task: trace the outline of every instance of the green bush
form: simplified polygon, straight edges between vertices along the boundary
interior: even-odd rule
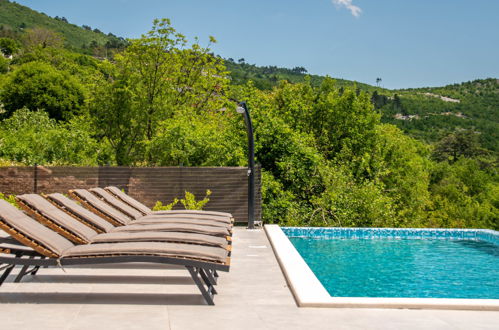
[[[0,158],[8,159],[28,165],[38,164],[79,165],[96,165],[98,157],[102,150],[90,135],[88,124],[84,119],[75,118],[67,123],[58,123],[54,120],[49,118],[47,113],[40,111],[30,111],[24,108],[15,112],[11,117],[0,123]]]
[[[80,112],[84,103],[85,96],[81,84],[74,78],[67,73],[56,69],[47,63],[39,62],[31,62],[22,65],[10,73],[3,86],[3,89],[0,95],[6,111],[7,116],[12,115],[15,111],[24,107],[35,110],[43,110],[47,112],[50,117],[58,120],[69,119],[74,115]]]
[[[14,206],[18,208],[19,208],[19,206],[16,200],[16,196],[14,195],[5,195],[5,194],[0,192],[0,199],[2,199],[8,202]]]
[[[157,201],[154,207],[153,206],[153,211],[172,210],[175,205],[179,202],[183,205],[186,210],[202,210],[205,205],[210,201],[209,197],[212,192],[208,189],[204,198],[200,201],[196,201],[196,198],[194,194],[187,191],[185,191],[185,197],[180,199],[174,198],[173,202],[164,206],[161,201]]]

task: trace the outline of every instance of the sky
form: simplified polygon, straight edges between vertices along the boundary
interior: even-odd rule
[[[213,36],[219,41],[211,49],[224,58],[243,59],[248,63],[262,66],[271,65],[290,68],[303,65],[310,73],[352,80],[375,85],[378,77],[382,79],[381,86],[391,89],[445,85],[483,78],[499,78],[499,0],[250,0],[56,0],[16,0],[16,2],[53,17],[58,16],[67,18],[69,22],[79,25],[86,25],[127,38],[137,38],[151,29],[153,18],[170,18],[175,29],[192,40],[195,36],[199,37],[201,45],[207,45],[209,36]]]

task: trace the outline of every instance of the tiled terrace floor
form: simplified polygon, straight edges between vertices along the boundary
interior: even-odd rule
[[[13,283],[14,273],[0,289],[0,329],[84,329],[88,330],[141,329],[235,329],[409,329],[499,329],[499,312],[419,310],[343,309],[297,308],[263,230],[249,231],[236,227],[234,238],[234,248],[230,273],[221,273],[218,288],[219,294],[215,298],[216,306],[206,306],[186,271],[169,267],[158,267],[131,265],[121,267],[79,268],[68,268],[65,273],[59,269],[42,269],[37,276],[25,278],[21,284]]]

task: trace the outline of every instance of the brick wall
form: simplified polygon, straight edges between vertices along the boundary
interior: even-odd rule
[[[155,167],[151,168],[137,167],[53,167],[36,166],[38,167],[0,167],[0,192],[9,194],[66,192],[70,189],[79,188],[103,187],[113,185],[125,190],[130,195],[151,207],[159,200],[165,204],[171,202],[175,197],[182,198],[187,190],[195,195],[198,200],[203,198],[207,189],[212,191],[209,202],[204,209],[229,212],[233,214],[237,222],[243,223],[247,221],[247,200],[248,180],[246,167]],[[255,175],[256,192],[255,205],[255,220],[261,220],[261,171],[257,167]],[[175,208],[182,208],[181,204]]]

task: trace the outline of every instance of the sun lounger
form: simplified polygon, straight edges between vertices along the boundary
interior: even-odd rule
[[[213,227],[222,228],[219,230],[225,230],[230,232],[232,228],[232,224],[215,220],[203,220],[184,218],[153,216],[152,217],[144,216],[137,219],[130,217],[89,191],[84,189],[77,189],[69,191],[71,196],[87,208],[115,225],[136,225],[172,223],[171,222],[190,224],[200,226]]]
[[[20,275],[36,272],[40,266],[92,265],[107,263],[144,262],[151,263],[182,265],[187,269],[208,304],[214,305],[213,297],[216,292],[214,286],[216,282],[216,271],[229,271],[230,263],[229,255],[227,250],[219,247],[204,246],[189,244],[154,242],[136,242],[75,245],[67,239],[36,221],[4,200],[0,200],[1,211],[0,216],[0,227],[13,238],[30,249],[14,247],[0,248],[0,264],[3,264],[3,273],[0,277],[0,285],[3,283],[16,265],[23,265]],[[27,268],[31,266],[35,267],[31,271]]]
[[[24,194],[16,197],[21,207],[27,212],[39,221],[65,237],[76,243],[83,244],[94,242],[139,241],[157,241],[186,242],[194,244],[200,244],[221,246],[226,248],[228,232],[225,228],[193,225],[194,224],[170,223],[162,224],[162,230],[149,230],[150,225],[137,225],[114,227],[110,223],[101,230],[95,226],[91,225],[94,222],[84,221],[56,206],[41,196],[36,194]],[[105,220],[99,218],[95,214],[91,219],[100,220],[96,223],[102,228]],[[76,206],[74,207],[84,208],[73,202]],[[62,199],[67,198],[62,195]]]
[[[233,218],[231,213],[224,212],[211,211],[199,210],[179,210],[157,211],[153,211],[148,207],[139,201],[131,197],[118,188],[114,186],[109,186],[104,189],[120,199],[127,204],[139,211],[144,215],[161,214],[168,214],[203,215],[220,216],[226,218]]]

